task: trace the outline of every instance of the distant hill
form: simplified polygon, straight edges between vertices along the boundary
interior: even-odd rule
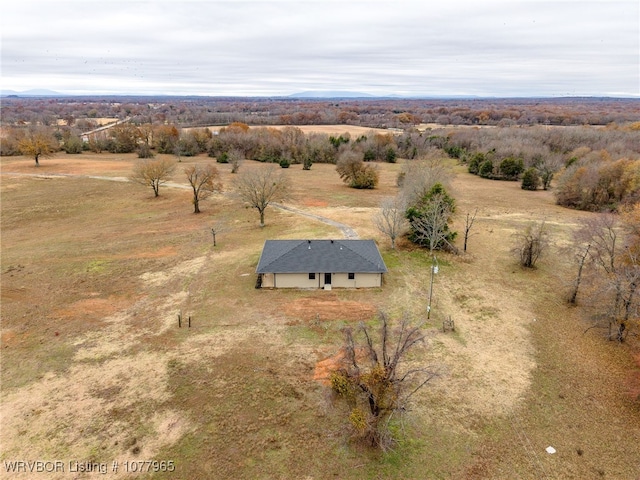
[[[291,98],[374,98],[374,96],[369,94],[359,92],[345,91],[306,91],[292,94],[287,97]]]
[[[1,90],[0,95],[4,97],[8,96],[29,97],[59,96],[66,96],[58,92],[46,89],[32,89],[30,90],[22,91],[20,92],[12,90]]]

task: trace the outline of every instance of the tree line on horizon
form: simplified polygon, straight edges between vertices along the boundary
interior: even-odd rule
[[[183,97],[112,97],[3,98],[1,107],[1,126],[56,126],[60,124],[78,129],[76,134],[100,127],[99,118],[125,119],[132,118],[135,124],[172,124],[180,128],[228,125],[234,121],[253,125],[287,125],[340,124],[382,128],[406,128],[421,124],[498,126],[553,125],[557,126],[604,125],[637,121],[640,117],[640,103],[638,99],[597,98],[429,99],[309,99],[275,98]]]

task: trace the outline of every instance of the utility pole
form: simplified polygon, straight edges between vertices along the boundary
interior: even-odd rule
[[[430,319],[431,308],[433,291],[434,275],[438,273],[438,263],[435,254],[432,259],[430,284],[429,297],[427,309],[427,319]]]

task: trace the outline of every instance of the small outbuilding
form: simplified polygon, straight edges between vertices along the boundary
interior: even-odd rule
[[[383,275],[388,271],[375,242],[371,240],[266,240],[256,271],[258,278],[257,286],[271,288],[312,288],[329,290],[333,288],[362,288],[381,287]]]

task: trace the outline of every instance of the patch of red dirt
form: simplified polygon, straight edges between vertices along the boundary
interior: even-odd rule
[[[355,321],[368,320],[376,314],[377,309],[372,305],[354,301],[341,300],[335,295],[324,297],[310,297],[300,298],[286,304],[282,308],[285,315],[307,321],[318,320],[322,321],[341,320]]]
[[[329,205],[328,202],[310,198],[306,198],[308,199],[304,199],[301,203],[305,206],[312,207],[326,207]]]
[[[314,371],[313,379],[325,385],[329,386],[331,383],[330,378],[331,374],[340,368],[345,357],[345,351],[343,347],[336,354],[326,358],[316,363]]]
[[[138,258],[159,258],[173,256],[177,255],[177,251],[176,247],[172,246],[168,246],[154,251],[145,251],[137,253],[136,256]]]
[[[91,298],[80,300],[62,308],[58,309],[54,312],[55,316],[63,318],[102,318],[111,315],[124,308],[130,304],[130,300],[119,299],[115,297],[109,297],[107,298]]]
[[[112,258],[126,259],[159,258],[171,257],[177,255],[177,251],[176,247],[172,246],[168,246],[156,250],[150,251],[137,251],[131,254],[116,255],[111,257]]]
[[[11,330],[6,330],[1,333],[0,336],[0,344],[5,347],[10,344],[14,342],[16,340],[17,334],[14,330],[10,329]]]
[[[325,385],[330,385],[331,383],[330,377],[332,373],[338,370],[345,365],[345,360],[346,352],[343,346],[337,353],[322,360],[316,363],[313,379]],[[359,365],[363,365],[367,358],[368,352],[364,347],[356,347],[355,350],[356,360]]]

